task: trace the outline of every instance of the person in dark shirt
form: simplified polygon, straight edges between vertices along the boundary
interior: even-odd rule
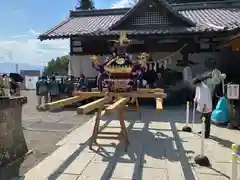
[[[72,76],[70,76],[67,81],[66,84],[66,92],[68,96],[68,97],[72,97],[73,92],[75,88],[74,87],[74,77]]]
[[[64,92],[65,88],[65,83],[63,78],[61,78],[59,85],[59,90],[62,95],[66,92]]]
[[[81,74],[78,84],[78,90],[83,91],[87,91],[88,89],[87,85],[87,83],[88,85],[87,80],[84,74]]]
[[[157,74],[153,69],[149,71],[146,73],[147,78],[147,82],[149,86],[149,88],[154,88],[154,84],[157,78]]]
[[[49,93],[51,102],[58,100],[59,94],[60,90],[59,92],[59,84],[56,80],[55,76],[52,76],[50,81],[49,84]]]
[[[164,88],[164,80],[161,73],[157,73],[157,79],[155,80],[154,87],[157,88]]]
[[[42,99],[43,97],[46,104],[48,101],[48,83],[45,77],[39,77],[39,78],[36,84],[36,94],[38,98],[38,102],[37,107],[38,109],[41,105],[42,103]]]
[[[9,82],[10,86],[10,93],[11,97],[12,95],[16,95],[18,86],[16,81],[12,78],[11,77]]]

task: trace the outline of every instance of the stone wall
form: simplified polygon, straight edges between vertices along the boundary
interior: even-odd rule
[[[13,164],[19,159],[25,155],[28,151],[23,132],[22,125],[22,109],[23,105],[27,103],[27,98],[25,97],[0,97],[0,179],[4,179],[8,178],[2,175],[6,175],[7,171],[6,167],[11,166],[11,164]],[[10,174],[14,175],[13,171]]]

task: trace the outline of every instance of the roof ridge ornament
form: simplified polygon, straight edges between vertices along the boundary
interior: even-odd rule
[[[127,37],[127,32],[123,31],[121,31],[120,34],[119,41],[120,45],[124,45],[130,43],[130,41]]]

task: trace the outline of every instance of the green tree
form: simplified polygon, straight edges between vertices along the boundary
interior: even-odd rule
[[[44,68],[43,73],[44,76],[59,75],[67,75],[68,73],[68,69],[69,57],[67,56],[61,56],[63,57],[58,57],[55,59],[53,59],[50,61],[48,63]]]
[[[77,10],[91,10],[95,9],[94,3],[93,0],[78,0],[77,3],[76,11]]]

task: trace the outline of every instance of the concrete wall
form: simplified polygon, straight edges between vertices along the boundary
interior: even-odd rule
[[[74,76],[78,78],[81,73],[84,73],[86,77],[95,77],[97,74],[96,70],[92,68],[91,62],[92,64],[91,56],[82,56],[72,55],[74,56],[70,56],[70,71],[69,73]],[[205,53],[201,53],[189,54],[189,60],[193,61],[194,62],[199,64],[192,66],[193,76],[200,74],[206,70],[204,63],[206,59],[210,58],[219,59],[219,53],[211,52],[207,52]],[[181,72],[183,71],[183,67],[178,67],[176,66],[177,62],[177,60],[182,60],[182,55],[181,53],[177,53],[173,56],[171,56],[171,60],[168,63],[167,67],[171,69],[176,71]],[[159,63],[162,63],[161,60],[166,57],[167,57],[172,53],[164,52],[157,52],[153,54],[153,60]],[[138,54],[133,54],[133,59],[136,55]],[[101,57],[102,62],[105,57]]]
[[[28,151],[23,132],[22,125],[22,108],[23,104],[27,103],[27,98],[25,97],[4,98],[0,97],[0,179],[10,179],[10,176],[16,176],[18,172],[20,165],[19,161]],[[19,167],[15,165],[18,163]]]

